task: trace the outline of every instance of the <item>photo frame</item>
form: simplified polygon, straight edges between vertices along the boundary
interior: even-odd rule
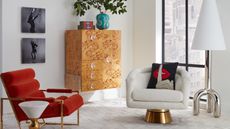
[[[44,8],[38,8],[26,7],[22,7],[21,10],[21,32],[24,33],[45,33],[46,28],[45,25],[45,16],[46,12]]]
[[[43,38],[22,38],[21,41],[21,60],[22,64],[35,63],[45,63],[45,39]]]

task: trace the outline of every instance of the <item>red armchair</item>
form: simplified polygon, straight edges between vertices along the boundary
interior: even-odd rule
[[[1,125],[3,125],[2,115],[3,109],[3,101],[8,99],[10,103],[13,110],[20,129],[21,129],[20,124],[21,121],[29,120],[25,113],[21,109],[18,104],[21,102],[26,101],[34,101],[38,100],[43,101],[47,101],[50,103],[49,104],[39,119],[43,119],[45,125],[46,124],[50,124],[51,123],[46,123],[43,118],[60,117],[61,117],[61,123],[57,123],[60,124],[62,129],[63,129],[63,125],[65,125],[65,123],[63,123],[63,117],[71,114],[75,111],[78,110],[77,114],[78,116],[77,124],[66,124],[69,125],[79,125],[79,109],[83,104],[83,98],[78,94],[78,90],[77,93],[69,97],[63,96],[62,96],[55,98],[47,98],[44,93],[45,92],[49,92],[54,93],[52,92],[63,93],[72,93],[73,91],[69,89],[55,89],[39,90],[40,86],[39,82],[35,78],[35,73],[33,69],[24,69],[15,71],[7,72],[3,73],[0,75],[8,98],[2,98],[1,101],[1,118],[0,116]]]

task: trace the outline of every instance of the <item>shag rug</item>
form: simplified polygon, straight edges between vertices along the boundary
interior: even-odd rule
[[[192,116],[192,108],[184,110],[171,110],[171,114],[173,119],[173,123],[164,125],[162,124],[157,124],[147,123],[144,121],[144,117],[147,110],[140,109],[136,109],[126,108],[126,104],[124,99],[117,99],[115,100],[106,100],[95,102],[91,102],[87,103],[81,108],[80,113],[80,126],[64,126],[64,129],[230,129],[230,118],[221,117],[219,118],[215,118],[210,114],[206,113],[205,111],[201,111],[199,116]],[[15,119],[13,114],[4,114],[4,129],[18,129]],[[69,117],[65,117],[65,122],[76,122],[76,113],[75,113]],[[60,126],[47,125],[41,128],[44,129],[60,129]],[[27,123],[22,123],[22,129],[28,129]],[[54,119],[49,119],[46,121],[56,121],[60,120],[58,117]]]

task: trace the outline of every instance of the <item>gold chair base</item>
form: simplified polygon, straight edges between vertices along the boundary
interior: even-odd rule
[[[170,112],[168,109],[148,109],[146,113],[145,121],[149,123],[155,123],[168,124],[172,122],[172,120]]]

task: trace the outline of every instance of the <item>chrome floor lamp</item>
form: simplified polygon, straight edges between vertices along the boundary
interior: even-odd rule
[[[205,64],[205,87],[204,89],[200,89],[199,91],[195,93],[193,103],[193,111],[194,115],[198,115],[199,114],[200,104],[200,98],[205,95],[207,95],[207,112],[209,113],[213,112],[214,117],[220,117],[221,113],[221,106],[220,97],[218,93],[213,89],[210,82],[211,78],[211,56],[211,51],[216,50],[223,50],[226,48],[225,45],[222,29],[217,7],[216,2],[216,0],[203,0],[202,8],[200,14],[192,46],[192,49],[201,50],[205,50],[206,61]]]

